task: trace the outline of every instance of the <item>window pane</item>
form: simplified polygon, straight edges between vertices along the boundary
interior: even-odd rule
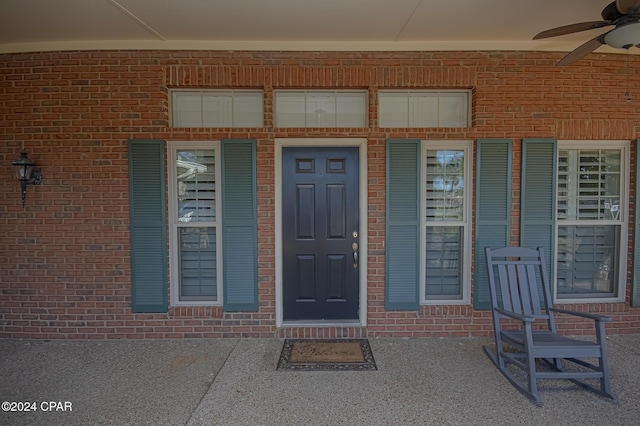
[[[215,301],[217,297],[217,275],[216,252],[216,229],[212,227],[178,227],[179,239],[180,301],[199,300]]]
[[[558,220],[620,220],[621,168],[621,150],[560,150],[558,162]]]
[[[464,150],[428,150],[426,162],[426,221],[460,221],[464,220],[463,214],[464,210]]]
[[[305,127],[305,96],[303,92],[301,93],[275,93],[275,101],[276,127]]]
[[[426,232],[426,276],[425,295],[427,300],[462,299],[462,294],[463,252],[463,227],[442,227],[428,226]]]
[[[178,222],[216,222],[216,214],[215,150],[181,150],[177,152],[176,171],[177,182]]]
[[[617,277],[618,255],[620,243],[620,226],[616,225],[579,225],[574,226],[558,226],[557,282],[557,293],[559,298],[615,296]]]
[[[379,112],[378,116],[379,122],[379,127],[398,128],[408,127],[409,120],[408,103],[408,99],[407,94],[403,93],[379,93]]]
[[[439,127],[452,127],[454,128],[467,127],[468,104],[467,93],[441,93],[438,111],[439,121]]]
[[[233,105],[233,121],[234,127],[263,127],[263,100],[261,92],[237,92],[234,94]]]
[[[438,127],[438,93],[423,93],[419,95],[410,95],[409,98],[409,127]]]
[[[336,127],[336,121],[335,96],[328,94],[307,94],[306,101],[306,123],[305,127]]]
[[[202,100],[199,93],[173,93],[173,110],[172,112],[173,126],[178,127],[202,127]]]
[[[233,101],[231,94],[227,95],[219,94],[205,94],[203,97],[203,107],[204,111],[203,116],[203,127],[232,127],[233,121],[232,109]]]
[[[362,128],[366,127],[367,121],[367,113],[368,109],[366,93],[343,93],[336,99],[336,108],[337,112],[336,119],[337,120],[336,127],[345,127]]]

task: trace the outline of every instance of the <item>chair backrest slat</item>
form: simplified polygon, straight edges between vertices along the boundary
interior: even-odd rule
[[[528,286],[530,294],[530,298],[532,305],[534,315],[542,315],[542,310],[540,302],[540,295],[538,289],[538,281],[536,277],[536,272],[534,266],[529,266],[527,269],[527,273],[529,284]]]
[[[507,270],[507,265],[499,265],[498,270],[499,280],[502,299],[502,307],[507,310],[513,310],[511,302],[510,292],[509,285],[510,281],[508,277]]]
[[[526,315],[531,315],[533,314],[532,310],[531,297],[529,289],[530,286],[529,277],[526,271],[532,265],[517,265],[518,275],[518,288],[511,294],[515,297],[519,296],[522,302],[522,313]]]
[[[507,265],[509,285],[509,290],[507,294],[503,294],[503,298],[507,297],[511,299],[512,310],[518,313],[522,313],[523,306],[522,308],[521,300],[517,297],[518,291],[518,277],[516,267],[516,265]]]

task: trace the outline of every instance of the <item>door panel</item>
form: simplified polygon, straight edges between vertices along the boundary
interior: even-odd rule
[[[328,231],[328,238],[333,239],[346,239],[346,214],[345,185],[334,185],[327,185],[327,201],[328,221],[327,225]]]
[[[315,240],[315,185],[297,185],[296,190],[296,209],[295,213],[297,229],[296,239],[301,240],[305,239],[310,240]]]
[[[359,266],[353,252],[358,250],[359,236],[353,237],[353,231],[359,233],[359,153],[357,147],[284,147],[282,156],[283,290],[283,320],[357,319],[359,304]]]

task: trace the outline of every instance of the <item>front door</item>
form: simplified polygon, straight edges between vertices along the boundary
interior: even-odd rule
[[[358,318],[359,300],[359,183],[359,151],[357,147],[284,147],[282,153],[282,176],[283,320],[345,320]]]

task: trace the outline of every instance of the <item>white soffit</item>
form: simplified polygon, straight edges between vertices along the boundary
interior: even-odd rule
[[[0,5],[0,53],[57,50],[114,49],[261,50],[466,50],[551,50],[568,51],[609,28],[549,39],[533,41],[531,37],[543,30],[577,22],[599,20],[601,10],[608,4],[608,0],[191,0],[1,0]],[[603,47],[598,52],[621,51]]]

